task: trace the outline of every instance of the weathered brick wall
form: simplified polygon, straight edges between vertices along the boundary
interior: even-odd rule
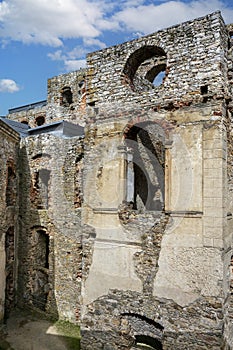
[[[88,252],[90,256],[87,263],[83,265],[85,276],[83,280],[83,301],[87,306],[83,315],[82,326],[82,349],[101,349],[107,346],[117,349],[120,344],[130,347],[134,343],[135,335],[146,334],[146,330],[152,321],[158,324],[164,329],[159,338],[156,330],[148,335],[161,340],[164,349],[175,348],[180,349],[199,349],[209,346],[213,349],[219,349],[223,344],[222,328],[223,324],[224,301],[228,292],[228,279],[223,278],[222,249],[229,250],[228,234],[220,222],[225,222],[228,208],[223,199],[226,195],[226,138],[225,119],[222,113],[222,101],[215,103],[203,103],[196,106],[184,107],[172,112],[152,112],[132,121],[133,112],[128,112],[117,120],[111,119],[99,121],[91,125],[86,135],[84,182],[84,202],[86,206],[83,217],[95,230],[96,238],[90,237],[89,244],[91,248]],[[129,135],[133,125],[143,128],[154,123],[158,126],[163,126],[167,175],[169,179],[164,183],[170,192],[165,208],[166,212],[164,219],[161,214],[143,209],[135,210],[121,202],[125,195],[121,193],[121,183],[113,177],[121,165],[122,152],[128,153],[121,143],[123,134]],[[143,328],[135,329],[135,324],[128,324],[128,318],[124,315],[132,315],[137,318],[142,318]],[[150,155],[159,157],[158,150],[150,148]],[[190,332],[190,320],[196,317]],[[230,257],[226,254],[225,267]],[[173,162],[169,163],[169,152]],[[181,189],[177,197],[177,188]],[[149,146],[144,144],[149,152]],[[116,203],[122,203],[119,208]],[[117,221],[118,214],[121,222]]]
[[[86,100],[86,73],[85,69],[79,69],[81,70],[69,73],[54,77],[48,80],[47,117],[48,121],[67,120],[85,126]]]
[[[81,249],[80,216],[80,208],[76,209],[77,195],[74,190],[79,191],[78,196],[82,192],[82,188],[77,188],[77,184],[75,184],[77,159],[81,161],[82,149],[82,142],[79,138],[61,139],[48,134],[25,138],[21,141],[20,162],[20,186],[22,193],[20,207],[21,216],[19,238],[19,263],[18,296],[20,304],[38,308],[51,314],[75,322],[79,319],[78,315],[80,292],[80,279],[79,272],[81,268],[81,261],[82,253]]]
[[[1,220],[0,225],[0,323],[3,319],[4,315],[7,316],[12,308],[14,308],[16,301],[15,295],[16,285],[16,270],[17,248],[16,250],[18,227],[18,168],[19,135],[8,127],[1,120],[0,125],[0,157],[1,161],[0,184],[1,188],[0,211]]]
[[[7,117],[12,120],[23,122],[28,124],[31,128],[46,124],[63,120],[71,121],[74,123],[85,126],[86,100],[86,69],[80,69],[80,70],[50,78],[47,82],[47,101],[46,106],[30,108],[30,106],[26,106],[22,111],[12,110],[10,114]]]
[[[220,14],[218,12],[197,20],[184,23],[139,39],[92,53],[87,56],[87,102],[95,102],[104,106],[113,103],[140,103],[143,107],[150,102],[154,108],[160,108],[171,104],[174,106],[202,101],[204,92],[208,97],[219,98],[228,93],[228,87],[223,83],[226,76],[226,66],[227,32]],[[164,82],[158,87],[152,87],[147,91],[135,91],[134,82],[129,73],[125,73],[126,62],[134,55],[136,50],[141,50],[139,55],[132,59],[131,65],[135,66],[133,69],[141,66],[144,57],[164,55],[158,51],[162,49],[167,58],[166,67],[166,76]],[[148,53],[148,47],[161,48],[153,53],[153,51]],[[207,91],[203,91],[205,86],[208,86]]]
[[[233,169],[232,165],[233,157],[233,150],[232,127],[232,114],[233,110],[232,99],[229,99],[227,106],[226,124],[225,122],[227,137],[227,175],[228,181],[226,190],[227,194],[226,196],[226,200],[229,210],[227,214],[227,225],[226,229],[228,234],[227,234],[229,245],[231,248],[225,256],[226,260],[225,269],[225,274],[228,284],[228,290],[226,298],[225,309],[225,335],[226,343],[231,349],[233,342],[233,295],[232,291],[233,283],[233,273],[232,264],[233,250],[232,236],[233,226],[232,213],[233,203],[232,199],[233,183]],[[231,98],[233,96],[232,83],[233,58],[232,53],[233,46],[232,37],[232,25],[228,25],[228,29],[230,36],[228,50],[228,77],[230,94]]]
[[[13,113],[7,115],[7,118],[20,122],[27,124],[32,128],[37,127],[38,125],[38,120],[42,122],[42,124],[44,123],[48,123],[51,121],[46,118],[46,113],[47,107],[45,106],[41,107],[40,107],[28,109],[17,112],[11,112]]]
[[[74,322],[81,319],[82,349],[133,349],[137,342],[144,342],[165,349],[232,349],[232,286],[229,272],[232,255],[232,122],[232,64],[231,27],[226,28],[219,11],[205,17],[166,29],[139,39],[89,54],[87,58],[87,69],[62,75],[48,80],[48,103],[46,109],[46,123],[63,119],[72,121],[86,127],[84,141],[77,138],[62,139],[46,134],[26,138],[21,142],[20,161],[20,206],[18,299],[22,305],[30,305]],[[154,76],[160,71],[166,73],[160,86],[153,83]],[[11,116],[21,120],[24,112]],[[31,115],[29,124],[33,126],[35,115]]]
[[[83,217],[86,222],[95,228],[96,239],[90,238],[90,249],[83,282],[83,301],[86,306],[83,310],[82,329],[82,349],[110,349],[129,348],[142,336],[152,337],[160,348],[169,349],[232,348],[231,325],[231,316],[225,312],[229,305],[229,269],[232,238],[231,230],[227,230],[227,213],[231,209],[226,200],[228,196],[227,165],[227,126],[231,131],[231,120],[226,110],[231,100],[231,90],[228,81],[228,34],[219,12],[206,17],[161,31],[152,35],[88,55],[87,80],[87,103],[95,104],[96,119],[90,124],[86,137],[84,184],[84,201],[86,205]],[[129,157],[124,138],[134,125],[145,129],[146,123],[154,123],[163,127],[165,154],[165,207],[166,219],[163,227],[160,215],[150,214],[142,208],[141,212],[129,203],[121,202],[126,196],[120,180]],[[166,75],[162,85],[153,88],[149,83],[145,83],[140,55],[148,59],[148,55],[154,54],[164,59],[165,52],[167,63]],[[152,157],[159,156],[155,145]],[[163,51],[151,49],[151,46],[161,47]],[[148,164],[144,170],[151,175]],[[119,211],[120,226],[117,218],[117,207]],[[127,67],[127,59],[134,67]],[[141,319],[138,328],[135,319]],[[143,143],[148,152],[152,149]],[[226,325],[224,338],[223,333],[224,321]],[[133,54],[141,48],[140,54]],[[90,288],[95,284],[95,289]]]

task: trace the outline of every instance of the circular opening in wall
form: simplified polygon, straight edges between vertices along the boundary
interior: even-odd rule
[[[162,84],[165,77],[166,69],[166,64],[159,64],[155,66],[154,66],[146,73],[145,78],[149,81],[155,86],[158,86]]]
[[[165,71],[163,71],[159,73],[154,79],[152,83],[154,86],[160,86],[162,84],[165,77]]]
[[[166,76],[166,72],[167,58],[165,51],[161,47],[153,46],[144,46],[140,48],[131,54],[126,63],[123,71],[124,83],[128,83],[133,91],[137,91],[139,92],[143,91],[147,91],[162,84]]]

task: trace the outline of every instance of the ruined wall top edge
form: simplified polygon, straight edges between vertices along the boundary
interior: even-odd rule
[[[118,101],[127,103],[135,102],[145,105],[146,100],[158,104],[168,103],[181,100],[185,100],[189,103],[196,99],[199,103],[201,94],[219,95],[223,92],[228,93],[226,85],[227,75],[227,51],[228,33],[220,12],[216,12],[201,18],[180,24],[122,44],[91,53],[87,57],[87,103],[103,104]],[[160,83],[154,81],[163,71],[164,75]]]
[[[217,19],[218,19],[224,23],[222,16],[220,11],[216,11],[212,13],[195,19],[186,21],[169,27],[165,28],[159,30],[143,36],[139,38],[124,42],[120,44],[115,45],[99,50],[93,51],[87,54],[87,60],[92,56],[98,54],[108,52],[109,49],[119,49],[122,47],[120,46],[128,45],[132,44],[133,45],[136,43],[141,41],[141,40],[149,38],[155,34],[159,35],[165,33],[167,33],[171,31],[177,31],[181,30],[185,27],[192,26],[196,23],[197,24],[201,22],[211,21]],[[228,27],[233,26],[233,24],[230,24],[226,26]]]

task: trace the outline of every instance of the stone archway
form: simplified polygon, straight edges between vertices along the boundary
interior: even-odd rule
[[[127,321],[133,334],[134,334],[135,344],[131,349],[133,350],[140,349],[145,349],[149,350],[150,349],[162,350],[163,348],[162,344],[163,334],[164,327],[159,323],[143,315],[135,313],[125,313],[121,315],[127,320]]]

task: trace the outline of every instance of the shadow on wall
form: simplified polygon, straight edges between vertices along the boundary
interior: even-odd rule
[[[134,184],[134,193],[132,197],[133,209],[141,211],[149,210],[152,211],[162,211],[164,208],[164,178],[165,146],[164,148],[165,138],[164,133],[161,127],[155,123],[146,122],[142,122],[132,126],[125,135],[126,139],[125,140],[128,152],[131,152],[133,161],[133,173],[132,177]]]
[[[26,148],[24,147],[20,150],[19,188],[21,189],[19,200],[19,213],[18,254],[18,271],[17,306],[25,308],[34,308],[46,313],[56,319],[58,318],[58,314],[54,290],[54,241],[49,228],[50,226],[47,212],[48,206],[48,190],[50,178],[50,171],[44,168],[40,171],[36,171],[32,172],[30,168]]]
[[[5,294],[4,317],[4,321],[9,316],[10,311],[14,309],[16,298],[15,300],[16,280],[16,253],[15,251],[17,226],[16,219],[18,214],[17,211],[17,184],[16,167],[15,163],[13,159],[8,159],[6,166],[6,188],[5,193],[6,215],[6,220],[7,228],[5,234]]]

